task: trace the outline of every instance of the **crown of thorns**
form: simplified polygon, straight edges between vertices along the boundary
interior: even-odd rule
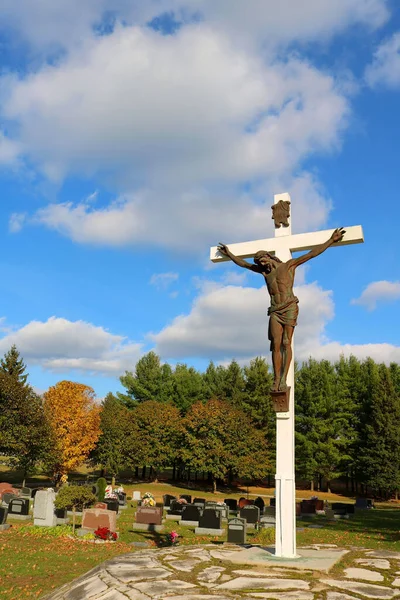
[[[258,262],[261,258],[261,257],[266,256],[272,260],[273,260],[276,262],[281,263],[282,261],[277,257],[269,253],[268,251],[260,250],[254,256],[254,262]]]

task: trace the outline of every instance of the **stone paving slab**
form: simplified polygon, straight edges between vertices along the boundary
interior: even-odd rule
[[[400,596],[400,577],[393,576],[390,585],[379,571],[374,571],[363,567],[374,567],[395,573],[400,559],[400,553],[354,548],[355,557],[333,579],[325,572],[323,578],[318,570],[297,569],[293,560],[281,566],[278,561],[264,561],[261,567],[254,563],[253,557],[263,549],[259,547],[250,548],[250,560],[243,561],[243,547],[230,544],[218,547],[214,544],[196,546],[139,550],[106,561],[83,576],[42,598],[42,600],[246,600],[256,599],[275,600],[338,600],[391,600]],[[320,556],[333,552],[335,557],[343,555],[343,551],[335,547],[321,545],[313,546],[298,552]],[[362,575],[379,579],[381,585],[360,580]],[[241,560],[235,561],[240,554]]]
[[[381,573],[367,569],[355,567],[345,569],[344,574],[346,578],[354,579],[358,579],[375,582],[381,582],[385,580]]]
[[[323,580],[322,582],[330,586],[336,587],[342,590],[350,591],[367,597],[367,598],[388,600],[400,595],[400,591],[396,591],[386,587],[363,583],[338,580]]]

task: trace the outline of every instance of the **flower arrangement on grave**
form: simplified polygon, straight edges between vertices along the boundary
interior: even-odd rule
[[[116,492],[114,491],[113,490],[111,485],[108,485],[105,490],[105,493],[104,498],[107,499],[113,499],[118,500],[118,497]]]
[[[143,506],[156,506],[156,502],[153,495],[149,492],[146,492],[143,496],[141,504]]]
[[[99,527],[94,533],[95,538],[98,539],[105,541],[116,541],[118,536],[116,532],[111,532],[109,528],[107,527]]]
[[[177,545],[179,536],[177,532],[175,531],[171,531],[171,532],[167,534],[167,543],[171,545]]]
[[[180,504],[187,504],[187,500],[184,498],[179,498],[177,502]]]

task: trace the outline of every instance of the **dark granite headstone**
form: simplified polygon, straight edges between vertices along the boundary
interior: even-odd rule
[[[254,505],[257,506],[260,510],[260,515],[261,513],[262,515],[265,504],[264,500],[260,497],[257,497],[254,501]]]
[[[193,505],[203,507],[205,506],[206,500],[203,498],[194,498],[193,503]]]
[[[246,520],[241,518],[235,518],[228,521],[228,532],[227,539],[228,543],[241,544],[246,544],[246,529],[247,527]]]
[[[245,506],[244,507],[240,509],[240,518],[245,519],[246,519],[247,524],[256,524],[260,519],[260,510],[257,506],[253,505]]]
[[[201,515],[202,511],[200,507],[199,506],[191,505],[185,505],[182,512],[182,521],[184,521],[199,522]]]
[[[145,524],[154,525],[162,525],[162,516],[163,512],[161,507],[156,507],[142,506],[137,508],[136,515],[136,522]]]
[[[274,497],[272,498],[270,498],[270,506],[275,507],[276,507],[276,498]]]
[[[0,525],[2,525],[6,523],[6,522],[8,511],[6,507],[0,506]]]
[[[106,505],[107,503],[107,508],[108,510],[112,510],[118,513],[119,508],[119,504],[118,500],[106,498],[105,497],[104,502]]]
[[[20,495],[26,497],[30,498],[32,494],[32,489],[27,487],[22,487],[20,493]]]
[[[25,498],[14,498],[10,500],[8,508],[8,512],[10,516],[15,514],[16,515],[22,515],[26,516],[29,515],[29,499]]]
[[[238,503],[236,499],[226,498],[225,500],[224,498],[224,502],[228,507],[230,512],[236,512],[238,509]]]
[[[221,512],[215,509],[209,508],[205,508],[203,514],[199,520],[199,527],[207,529],[221,529],[221,520],[222,522]]]
[[[372,509],[374,506],[374,500],[369,498],[356,498],[355,508],[358,509]]]
[[[170,509],[169,514],[174,515],[181,515],[184,507],[187,505],[179,503],[177,500],[173,500],[170,505]]]
[[[119,505],[121,506],[125,506],[126,504],[126,496],[127,496],[125,492],[119,492],[117,493]]]
[[[339,515],[348,514],[354,514],[355,510],[355,504],[343,503],[332,503],[331,508],[333,509],[334,513]]]
[[[67,509],[57,509],[56,507],[55,511],[55,515],[57,519],[66,519],[67,517],[67,513],[68,513]]]
[[[167,508],[168,506],[169,508],[172,502],[172,501],[177,500],[177,497],[169,494],[165,494],[163,497],[164,506]]]

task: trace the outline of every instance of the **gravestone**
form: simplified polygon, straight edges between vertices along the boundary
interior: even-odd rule
[[[361,509],[363,510],[370,509],[374,508],[374,501],[373,499],[365,498],[356,498],[355,507],[357,509]]]
[[[267,506],[269,507],[264,507],[263,514],[263,516],[275,517],[276,513],[276,507],[275,507]],[[300,503],[298,503],[298,504],[299,516],[300,514]]]
[[[276,498],[274,497],[272,498],[270,498],[270,506],[272,507],[276,507]]]
[[[223,530],[221,526],[222,521],[221,512],[215,509],[211,508],[205,508],[203,513],[199,520],[199,527],[195,527],[195,535],[213,535],[218,536],[223,534]]]
[[[3,531],[10,528],[10,525],[6,523],[7,516],[8,512],[7,508],[5,507],[0,506],[0,531]]]
[[[167,520],[180,521],[182,516],[183,509],[185,505],[180,503],[176,500],[172,500],[171,505],[170,503],[169,511],[166,517]]]
[[[133,491],[133,493],[132,500],[136,501],[140,501],[141,499],[141,492],[139,491]]]
[[[332,503],[331,508],[334,512],[335,519],[336,518],[349,518],[349,514],[354,514],[355,510],[355,504],[343,503],[338,502],[340,503]]]
[[[241,544],[246,544],[247,524],[245,519],[239,518],[235,518],[228,521],[228,530],[227,539],[228,543]]]
[[[104,501],[108,508],[108,510],[112,510],[118,513],[119,509],[119,504],[118,500],[109,498],[105,498]]]
[[[301,514],[304,515],[315,515],[316,513],[316,505],[314,501],[308,500],[302,500],[301,503]]]
[[[257,506],[253,505],[248,505],[241,508],[239,514],[241,519],[246,519],[247,527],[250,528],[254,528],[257,523],[259,522],[260,518],[260,510]]]
[[[191,526],[198,527],[200,518],[203,511],[201,507],[194,505],[185,505],[183,510],[181,519],[180,524],[184,526]]]
[[[45,490],[40,490],[36,493],[35,498],[33,514],[34,518],[34,525],[51,527],[56,525],[56,519],[54,507],[54,503],[56,495],[53,489],[50,488]]]
[[[117,492],[118,500],[118,501],[120,508],[126,508],[127,504],[126,503],[126,498],[127,494],[124,492]]]
[[[55,508],[56,523],[57,525],[61,525],[68,524],[69,522],[68,512],[67,509],[59,509]]]
[[[143,506],[137,508],[135,519],[135,523],[133,523],[133,530],[146,531],[154,531],[159,532],[163,531],[162,519],[163,511],[162,507],[155,507]]]
[[[260,514],[262,514],[265,506],[265,503],[263,499],[259,496],[254,501],[254,505],[258,507],[260,510]]]
[[[4,492],[2,496],[2,502],[3,506],[6,505],[8,506],[11,500],[18,497],[15,493],[11,492]]]
[[[31,498],[32,493],[32,489],[27,487],[22,487],[20,491],[20,496],[22,497]]]
[[[168,511],[170,510],[171,504],[172,502],[177,500],[177,497],[169,494],[165,494],[163,497],[163,501],[165,510]]]
[[[220,503],[208,501],[205,504],[205,508],[213,509],[218,510],[221,512],[221,517],[227,519],[228,517],[229,509],[227,505],[224,503]]]
[[[29,509],[29,499],[17,497],[10,500],[8,508],[8,513],[10,517],[17,519],[24,520],[30,520]]]
[[[203,507],[205,506],[206,500],[203,498],[194,498],[193,503],[193,505]]]
[[[112,510],[108,510],[100,509],[92,508],[94,509],[83,509],[82,524],[80,531],[78,529],[79,535],[84,535],[88,533],[96,531],[99,527],[106,527],[112,532],[116,532],[116,512]]]
[[[192,503],[192,497],[191,495],[181,494],[180,497],[181,499],[186,500],[187,503],[190,504]]]
[[[225,500],[224,498],[224,503],[228,506],[229,512],[237,512],[238,508],[238,503],[236,499],[226,498]]]
[[[243,497],[241,497],[238,502],[238,508],[240,509],[247,505],[252,505],[253,503],[252,501]]]

